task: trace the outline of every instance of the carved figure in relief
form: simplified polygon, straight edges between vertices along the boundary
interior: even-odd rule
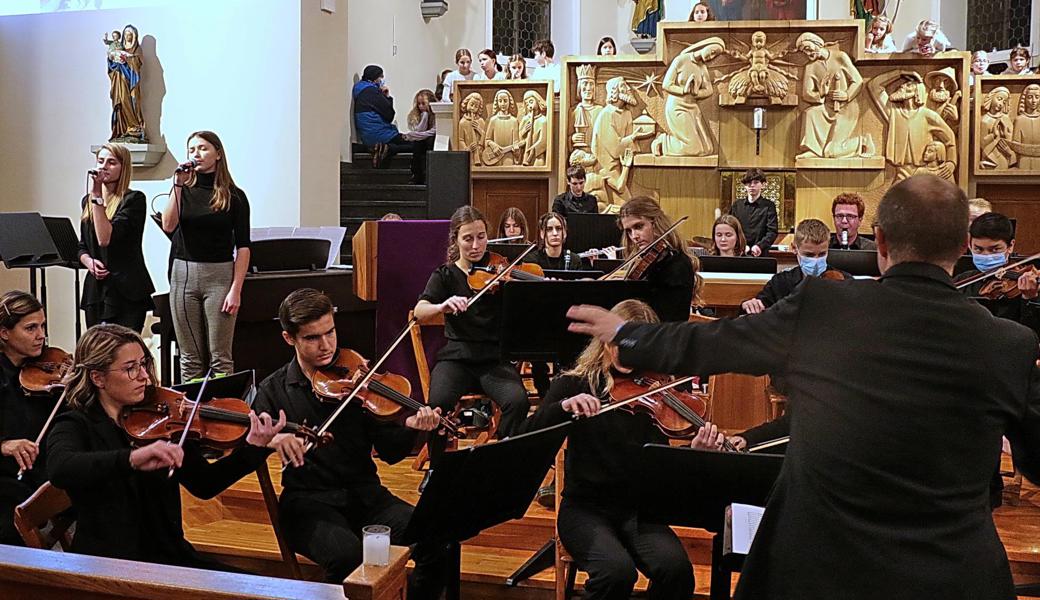
[[[485,105],[480,93],[472,92],[465,97],[460,105],[462,116],[460,116],[458,137],[459,141],[459,150],[465,150],[471,153],[472,164],[480,166],[480,151],[486,127],[484,116],[485,112]]]
[[[605,185],[624,198],[628,198],[627,173],[622,158],[628,156],[630,160],[634,154],[637,140],[652,137],[652,133],[634,133],[631,107],[638,103],[630,85],[619,75],[606,82],[606,96],[607,104],[599,114],[593,127],[592,152],[599,165],[599,173],[604,177]]]
[[[809,59],[803,74],[801,96],[803,101],[811,105],[803,114],[803,131],[798,158],[816,157],[830,158],[870,157],[876,155],[876,148],[870,135],[853,136],[860,114],[860,106],[856,100],[862,88],[863,78],[848,55],[833,44],[826,44],[820,36],[807,31],[797,38],[795,47]]]
[[[661,87],[668,94],[664,109],[665,123],[669,132],[660,134],[651,145],[652,153],[658,156],[707,156],[715,153],[714,145],[707,125],[702,115],[698,102],[712,96],[714,92],[712,78],[707,63],[725,51],[725,43],[720,37],[711,37],[692,44],[679,53],[667,68]]]
[[[914,170],[913,175],[926,174],[934,175],[952,182],[953,180],[953,165],[947,158],[946,146],[941,142],[936,141],[928,143],[925,147],[922,157],[923,165]]]
[[[1012,148],[1019,153],[1018,169],[1040,172],[1040,84],[1030,84],[1024,88],[1020,96],[1018,112],[1014,124],[1014,133],[1012,139]]]
[[[593,65],[580,65],[576,70],[578,91],[580,102],[573,110],[573,128],[574,132],[571,137],[571,143],[574,148],[587,148],[591,140],[591,129],[603,107],[595,103],[595,69]]]
[[[722,82],[729,78],[728,91],[737,104],[744,103],[748,97],[768,97],[773,104],[781,104],[790,91],[788,79],[795,80],[795,76],[781,69],[774,64],[787,54],[786,50],[774,54],[767,45],[767,37],[764,31],[755,31],[751,37],[751,44],[745,53],[728,50],[728,54],[748,64],[743,68],[718,78],[715,82]],[[743,42],[736,41],[746,46]]]
[[[508,90],[502,89],[496,92],[494,99],[495,114],[490,117],[484,134],[481,157],[484,166],[512,166],[519,162],[523,142],[519,133],[516,104]]]
[[[887,127],[885,153],[886,160],[896,167],[896,182],[909,177],[917,167],[922,166],[925,146],[932,141],[941,141],[946,146],[949,159],[942,167],[945,178],[951,178],[955,172],[957,155],[955,134],[938,113],[924,106],[927,96],[922,76],[915,71],[898,70],[873,77],[868,84],[868,89]],[[890,93],[886,86],[895,81],[899,86]]]
[[[1014,131],[1014,126],[1009,115],[1010,107],[1010,90],[1006,87],[1001,86],[993,88],[984,98],[982,108],[983,113],[980,119],[980,159],[979,166],[984,169],[996,169],[1003,170],[1018,162],[1018,156],[1009,143],[1012,139]]]
[[[548,144],[547,119],[546,114],[547,106],[545,101],[537,91],[527,90],[523,97],[525,113],[520,126],[520,131],[524,149],[522,162],[523,166],[544,166],[546,162],[546,153]]]
[[[951,128],[955,128],[959,123],[959,110],[958,106],[961,96],[956,79],[956,71],[951,67],[947,67],[940,70],[930,72],[925,75],[925,82],[928,89],[928,98],[926,106],[940,114]]]

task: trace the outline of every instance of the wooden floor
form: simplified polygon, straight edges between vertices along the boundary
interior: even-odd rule
[[[267,575],[286,576],[255,475],[251,476],[234,485],[215,500],[204,502],[183,493],[185,535],[199,550],[237,566]],[[553,534],[554,513],[533,503],[524,518],[495,527],[464,543],[462,557],[463,593],[466,598],[548,599],[553,597],[554,573],[551,567],[515,588],[506,588],[503,581]],[[1008,554],[1017,583],[1040,582],[1040,488],[1025,483],[1016,506],[1007,503],[995,512],[995,520]],[[697,581],[696,598],[707,598],[709,581],[710,539],[706,531],[687,528],[675,528],[694,561]],[[389,467],[377,461],[383,482],[394,494],[411,503],[418,500],[417,488],[422,474],[412,470],[410,460]],[[269,463],[276,489],[280,492],[279,464],[273,455]],[[312,578],[321,578],[317,567],[303,559],[304,574]],[[636,590],[644,590],[647,582],[641,576]],[[579,588],[584,575],[579,573]]]

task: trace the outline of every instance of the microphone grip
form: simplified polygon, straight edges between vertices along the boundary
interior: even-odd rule
[[[180,173],[192,171],[196,168],[198,164],[196,160],[192,159],[191,161],[181,164],[176,168],[175,172]]]
[[[98,171],[94,169],[91,169],[87,171],[87,175],[90,176],[97,177],[98,175]]]

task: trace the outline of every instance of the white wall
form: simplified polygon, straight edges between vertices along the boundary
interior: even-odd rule
[[[0,17],[0,141],[0,180],[7,182],[0,201],[3,211],[32,211],[78,218],[78,202],[84,191],[84,172],[94,164],[88,147],[108,139],[110,107],[102,34],[132,22],[140,31],[145,59],[143,79],[144,109],[150,139],[167,143],[171,153],[155,168],[135,171],[133,186],[150,197],[167,191],[175,161],[184,157],[187,134],[198,129],[212,129],[221,135],[235,182],[246,191],[251,203],[253,227],[301,224],[301,178],[307,174],[309,201],[332,204],[338,195],[338,133],[342,127],[342,96],[325,100],[303,97],[315,114],[304,120],[310,129],[301,134],[301,12],[318,11],[318,0],[287,1],[283,0],[183,0],[174,5],[146,8]],[[49,286],[53,343],[72,348],[72,274],[52,268]],[[146,227],[145,256],[157,288],[166,290],[167,239],[151,222]],[[328,58],[320,54],[321,47],[337,47],[326,40],[306,51],[311,86]],[[345,13],[327,17],[342,24],[343,31],[316,17],[307,21],[322,36],[345,36]],[[27,286],[27,276],[0,269],[0,290]],[[324,223],[312,213],[306,224],[337,224],[338,210],[324,211]],[[323,119],[322,133],[332,144],[300,146],[316,140],[314,120]],[[323,174],[301,167],[301,156],[325,167]],[[346,76],[326,75],[334,82]]]

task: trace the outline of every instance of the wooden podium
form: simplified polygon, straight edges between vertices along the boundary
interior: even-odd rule
[[[379,221],[365,221],[352,238],[353,264],[353,290],[355,295],[362,300],[375,301],[377,297],[377,283],[378,231]]]

